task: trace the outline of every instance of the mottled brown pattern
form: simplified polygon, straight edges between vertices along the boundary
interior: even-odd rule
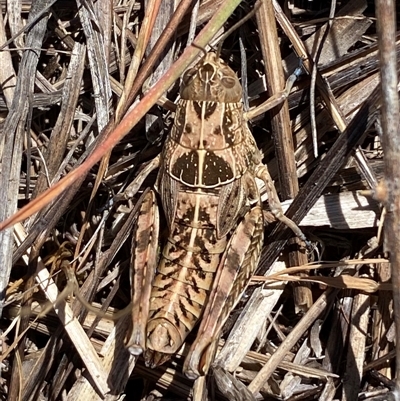
[[[210,345],[217,341],[221,329],[231,310],[238,301],[257,265],[263,238],[263,217],[259,193],[255,181],[256,172],[262,167],[261,155],[243,117],[242,90],[236,74],[213,53],[208,53],[196,66],[185,73],[182,80],[181,98],[178,103],[173,127],[165,143],[156,187],[160,195],[169,230],[169,236],[164,246],[152,285],[146,331],[145,361],[151,367],[163,362],[180,348],[189,332],[200,322],[199,332],[186,360],[184,370],[188,376],[194,378],[206,372],[212,358]],[[141,249],[146,245],[138,238]],[[137,345],[128,344],[132,349]]]
[[[233,71],[213,54],[209,53],[196,67],[185,74],[173,128],[165,144],[162,157],[164,164],[158,176],[158,185],[164,209],[172,208],[175,213],[165,210],[170,226],[170,235],[162,255],[153,284],[148,325],[148,347],[157,352],[174,353],[181,345],[186,335],[196,324],[205,306],[232,234],[250,207],[248,201],[250,191],[254,191],[255,185],[250,190],[242,189],[246,181],[241,178],[246,175],[254,177],[254,167],[261,162],[261,155],[243,119],[240,83]],[[231,251],[228,255],[229,262],[237,266],[242,256]],[[154,338],[163,334],[167,336],[164,341]],[[157,348],[156,344],[166,344],[161,348]],[[178,330],[180,337],[175,337]],[[258,192],[252,196],[257,198]],[[170,188],[173,182],[174,190]]]

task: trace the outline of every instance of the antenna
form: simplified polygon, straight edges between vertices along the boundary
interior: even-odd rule
[[[216,53],[217,57],[219,57],[221,53],[223,43],[228,36],[230,35],[243,24],[255,15],[256,12],[261,5],[258,1],[251,12],[250,12],[244,17],[239,21],[236,23],[222,35],[219,39],[219,43],[218,48]]]
[[[191,45],[196,48],[200,49],[204,54],[205,55],[207,55],[207,53],[206,49],[201,46],[197,45],[196,43],[192,42]]]

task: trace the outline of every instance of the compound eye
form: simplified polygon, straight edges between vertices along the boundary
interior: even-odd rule
[[[194,68],[190,68],[192,69],[187,70],[184,74],[182,78],[183,83],[185,86],[188,85],[193,78],[196,74],[197,70]]]
[[[228,89],[230,89],[234,87],[236,83],[236,80],[233,78],[225,77],[221,79],[221,81],[222,85]]]

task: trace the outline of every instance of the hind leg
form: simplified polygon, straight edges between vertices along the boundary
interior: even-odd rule
[[[244,217],[232,235],[221,261],[199,328],[197,336],[190,349],[184,364],[183,371],[189,378],[194,379],[207,373],[209,367],[213,360],[216,344],[219,339],[222,328],[232,310],[240,299],[250,280],[257,266],[263,241],[263,214],[260,206],[256,204]]]
[[[131,277],[130,275],[132,293],[132,330],[127,339],[126,346],[133,355],[140,355],[146,348],[146,329],[150,305],[150,297],[152,284],[157,264],[157,251],[159,231],[159,213],[155,193],[151,190],[142,195],[137,223],[133,234],[132,245]]]

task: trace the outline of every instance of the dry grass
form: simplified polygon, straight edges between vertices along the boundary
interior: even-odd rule
[[[252,10],[255,2],[244,2],[233,12],[235,1],[205,0],[199,3],[182,0],[175,15],[168,1],[129,2],[79,1],[35,2],[35,10],[31,10],[31,2],[1,1],[0,43],[12,38],[0,54],[0,77],[2,84],[0,222],[22,210],[8,222],[15,226],[0,232],[0,282],[3,295],[0,311],[2,316],[0,400],[119,400],[125,393],[128,400],[164,400],[207,399],[226,400],[324,400],[389,399],[394,384],[395,340],[389,263],[383,249],[380,206],[369,194],[383,175],[383,153],[376,122],[380,104],[376,22],[373,5],[362,0],[342,2],[330,20],[328,2],[309,2],[317,9],[304,11],[300,6],[284,10],[266,0],[249,19],[225,39],[221,55],[241,77],[249,104],[247,116],[282,199],[293,198],[287,214],[300,225],[316,249],[308,253],[282,224],[269,224],[258,272],[225,328],[213,373],[193,383],[181,373],[187,345],[169,362],[153,371],[129,356],[123,344],[130,322],[126,313],[115,320],[116,313],[130,304],[129,270],[132,227],[136,218],[136,203],[146,187],[154,185],[155,175],[151,173],[140,186],[128,187],[135,177],[158,155],[171,126],[181,73],[206,49],[216,49],[219,36]],[[269,98],[280,99],[286,79],[300,63],[293,50],[302,58],[303,71],[285,103],[266,113],[258,107]],[[197,47],[186,45],[196,36]],[[45,11],[39,19],[31,17]]]

